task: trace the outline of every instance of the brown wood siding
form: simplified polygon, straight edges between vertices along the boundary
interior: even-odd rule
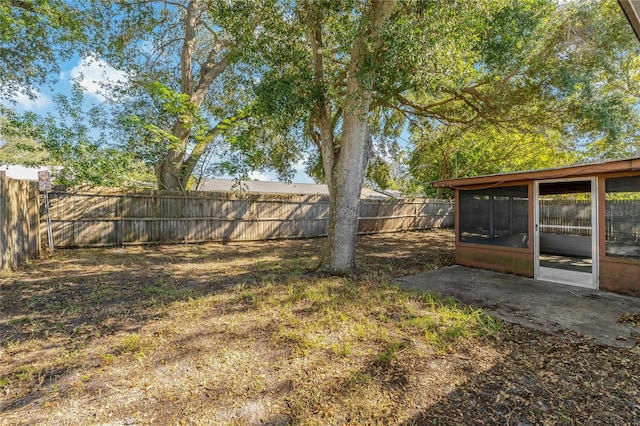
[[[599,266],[599,287],[603,290],[618,292],[625,292],[636,293],[640,292],[640,259],[631,259],[609,256],[606,253],[606,219],[605,180],[608,178],[636,176],[640,173],[634,172],[625,172],[623,173],[614,173],[598,176],[598,200],[599,204],[598,209],[599,222],[598,226]]]
[[[640,294],[640,260],[636,259],[621,259],[609,257],[602,257],[600,260],[600,288],[604,290],[619,292],[623,293],[627,292],[636,294]]]
[[[505,247],[459,243],[456,247],[455,260],[457,264],[491,270],[504,273],[510,273],[532,277],[534,273],[534,263],[533,254],[530,249],[517,249]]]
[[[492,187],[511,185],[515,182],[526,182],[537,180],[542,180],[572,178],[582,177],[587,178],[601,175],[628,172],[637,172],[640,168],[640,158],[632,158],[628,159],[579,165],[559,168],[539,170],[473,177],[448,179],[437,181],[432,184],[436,187],[443,187],[469,189],[478,188],[483,186]]]
[[[605,212],[606,208],[605,203],[605,176],[597,176],[598,186],[598,194],[597,198],[598,206],[598,222],[597,226],[598,232],[597,231],[598,243],[598,287],[602,289],[606,289],[603,285],[602,276],[603,278],[603,261],[606,256],[606,227]]]

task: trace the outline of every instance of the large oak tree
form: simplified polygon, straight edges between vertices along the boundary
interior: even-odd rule
[[[383,122],[426,119],[434,125],[438,122],[461,123],[476,121],[478,117],[495,120],[506,117],[506,111],[498,111],[496,105],[482,93],[481,83],[493,89],[500,84],[505,85],[513,76],[505,75],[506,61],[517,62],[521,54],[517,44],[526,37],[523,31],[534,30],[538,22],[537,16],[524,16],[521,23],[528,24],[519,32],[504,15],[517,15],[520,4],[510,7],[510,3],[409,1],[399,4],[394,1],[364,1],[321,2],[311,1],[295,5],[295,15],[305,33],[286,50],[295,53],[302,46],[306,51],[290,55],[299,74],[293,94],[275,90],[266,92],[273,98],[292,100],[291,105],[304,105],[308,136],[315,144],[322,160],[324,176],[329,188],[331,210],[327,246],[320,269],[334,273],[350,274],[356,271],[355,258],[359,199],[374,140],[385,126]],[[295,79],[293,71],[278,74],[281,79]],[[487,46],[486,36],[493,36],[494,46]],[[532,53],[538,48],[537,40],[532,36]],[[529,5],[527,12],[534,14],[534,5]],[[497,53],[502,49],[506,56],[502,57]]]
[[[105,2],[100,10],[104,16],[101,20],[105,25],[105,42],[98,50],[110,64],[128,72],[131,78],[116,102],[123,106],[121,115],[130,127],[128,148],[138,152],[154,165],[159,186],[164,189],[183,190],[188,188],[192,175],[217,140],[223,138],[228,142],[235,138],[238,151],[254,150],[252,158],[258,161],[261,151],[254,141],[248,142],[247,133],[260,140],[260,124],[254,116],[259,108],[255,103],[253,87],[263,71],[262,56],[278,48],[280,38],[286,37],[283,4],[275,0],[233,1],[182,0],[178,1],[151,0],[142,2]],[[244,132],[233,133],[240,126]]]

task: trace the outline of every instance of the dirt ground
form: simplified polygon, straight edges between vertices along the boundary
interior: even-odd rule
[[[640,424],[640,353],[635,349],[621,349],[598,345],[577,336],[555,336],[494,320],[482,311],[458,305],[452,299],[401,290],[392,279],[448,265],[453,261],[453,235],[447,231],[424,231],[360,237],[357,256],[363,274],[359,281],[308,274],[318,263],[322,239],[249,243],[160,246],[58,251],[53,258],[34,262],[0,280],[0,424],[78,425],[197,424],[444,424],[604,424],[609,425]]]

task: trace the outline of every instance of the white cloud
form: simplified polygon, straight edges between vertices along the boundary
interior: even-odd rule
[[[251,180],[266,181],[270,181],[269,177],[265,174],[261,172],[257,171],[253,171],[248,174],[248,178]]]
[[[305,172],[306,167],[308,160],[308,155],[305,154],[302,159],[295,163],[294,163],[293,167],[296,173]]]
[[[94,54],[91,54],[80,60],[77,65],[69,71],[68,76],[72,79],[78,79],[81,86],[86,89],[87,93],[101,102],[105,100],[104,93],[109,89],[105,87],[110,85],[127,83],[128,79],[127,73],[116,69]]]
[[[293,178],[293,182],[300,183],[316,183],[307,175],[306,170],[307,164],[309,157],[307,154],[304,154],[301,160],[300,160],[293,165],[295,173]]]
[[[25,110],[41,110],[46,108],[50,106],[52,102],[50,98],[36,91],[33,99],[25,94],[20,92],[14,95],[13,98],[19,108]]]

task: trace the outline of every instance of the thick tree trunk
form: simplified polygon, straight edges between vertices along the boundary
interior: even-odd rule
[[[330,199],[330,213],[327,245],[320,269],[325,272],[341,275],[352,275],[356,273],[356,248],[360,197],[371,150],[368,125],[372,95],[371,90],[362,84],[360,72],[370,53],[368,50],[372,43],[375,49],[381,48],[380,33],[383,26],[391,14],[396,1],[372,1],[361,22],[361,28],[352,48],[351,58],[347,75],[347,87],[343,112],[342,136],[338,150],[338,155],[333,158],[327,155],[330,151],[323,139],[323,161],[325,161],[325,170],[331,170],[327,177]],[[369,77],[373,77],[376,69],[369,69]]]
[[[329,187],[330,201],[330,212],[328,238],[327,245],[321,269],[338,275],[353,275],[356,271],[356,249],[360,198],[371,147],[368,141],[368,125],[361,115],[351,114],[345,118],[340,155],[334,167]]]
[[[228,54],[219,59],[218,56],[221,46],[216,44],[210,50],[206,61],[200,65],[199,76],[196,83],[193,71],[194,56],[196,49],[196,43],[198,20],[200,12],[200,0],[190,0],[187,5],[183,23],[185,36],[183,42],[180,61],[181,81],[181,93],[189,96],[189,100],[196,109],[200,108],[211,85],[216,79],[229,65]],[[172,133],[175,139],[175,145],[169,148],[165,157],[156,166],[156,175],[161,189],[178,190],[185,190],[194,168],[202,153],[206,150],[206,146],[198,145],[187,157],[187,148],[191,131],[191,123],[182,119],[178,119],[173,128]],[[210,132],[216,132],[219,126],[215,126]],[[228,48],[230,52],[234,48]]]
[[[218,135],[236,123],[249,117],[249,114],[244,112],[237,112],[234,116],[228,117],[220,122],[209,130],[204,138],[201,138],[195,145],[187,157],[186,154],[186,148],[190,132],[189,128],[179,122],[174,128],[173,134],[180,142],[181,149],[170,149],[164,159],[156,165],[156,176],[163,189],[180,190],[185,190],[190,179],[197,164],[206,151],[209,146]]]
[[[178,121],[174,127],[172,133],[178,142],[179,146],[170,148],[164,158],[156,165],[156,176],[160,185],[160,189],[177,190],[186,190],[186,183],[183,171],[183,166],[186,154],[186,148],[190,132],[190,128]]]
[[[184,155],[180,152],[176,150],[171,150],[164,158],[162,161],[157,164],[155,169],[156,177],[160,185],[160,189],[173,190],[182,190],[186,189],[186,182],[183,183],[182,179],[183,175],[181,169]]]

